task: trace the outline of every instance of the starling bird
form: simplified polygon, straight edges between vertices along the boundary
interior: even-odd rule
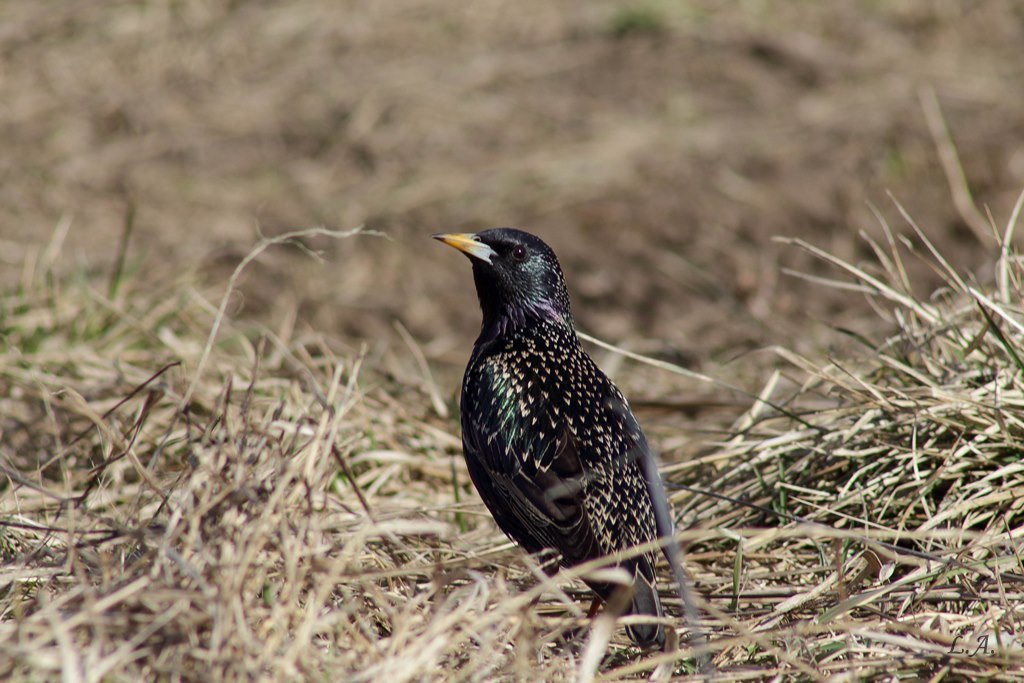
[[[473,483],[501,529],[529,553],[556,552],[561,565],[572,566],[604,556],[635,578],[629,613],[657,617],[664,615],[655,583],[656,551],[624,559],[620,554],[635,546],[673,535],[662,482],[642,431],[622,394],[582,348],[571,317],[569,297],[555,253],[538,237],[513,228],[495,228],[472,234],[438,234],[433,237],[469,255],[484,320],[464,377],[461,403],[464,454]],[[631,640],[642,647],[664,646],[666,634],[661,624],[649,623],[626,626]],[[616,586],[598,582],[588,582],[597,595],[607,601]]]

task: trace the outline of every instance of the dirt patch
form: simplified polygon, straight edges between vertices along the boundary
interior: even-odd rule
[[[329,3],[319,0],[279,3],[71,3],[56,9],[29,0],[7,3],[0,45],[4,58],[0,128],[5,278],[15,280],[65,216],[73,220],[64,267],[110,268],[128,213],[135,217],[128,263],[172,271],[200,269],[220,282],[257,235],[317,224],[344,229],[361,223],[389,234],[389,241],[349,241],[319,268],[288,252],[269,254],[245,281],[239,314],[261,316],[277,324],[297,305],[299,322],[350,341],[390,339],[400,319],[454,377],[479,320],[465,266],[425,239],[433,230],[515,225],[538,232],[552,243],[564,262],[582,328],[699,367],[775,341],[811,349],[828,336],[816,319],[840,325],[867,309],[862,298],[811,286],[780,274],[781,265],[821,272],[808,258],[770,241],[776,235],[801,236],[853,261],[868,250],[857,231],[880,234],[870,203],[903,231],[886,189],[892,191],[959,267],[971,270],[988,261],[994,240],[977,240],[956,212],[920,105],[921,88],[934,87],[978,203],[1003,223],[1024,180],[1024,92],[1021,88],[1024,12],[1015,2],[799,5],[776,2],[690,6],[653,2],[629,10],[616,3],[474,3],[471,9],[426,2]]]

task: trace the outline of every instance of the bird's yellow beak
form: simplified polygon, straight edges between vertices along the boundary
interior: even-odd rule
[[[492,259],[496,252],[489,246],[477,240],[475,234],[467,233],[436,233],[432,237],[473,257],[491,264]]]

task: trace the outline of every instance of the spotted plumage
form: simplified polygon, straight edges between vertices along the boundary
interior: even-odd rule
[[[573,325],[568,295],[557,259],[551,249],[537,237],[512,228],[498,228],[474,234],[434,235],[470,256],[484,321],[465,374],[462,392],[462,419],[464,454],[474,484],[502,530],[530,553],[555,552],[562,565],[570,566],[607,555],[635,576],[631,613],[662,617],[662,609],[655,585],[656,552],[625,559],[616,554],[671,533],[671,521],[657,518],[651,496],[665,497],[661,481],[645,476],[650,453],[644,436],[624,397],[582,348]],[[657,624],[627,626],[631,640],[642,646],[663,645],[666,632]],[[607,600],[614,586],[591,582],[596,593]]]

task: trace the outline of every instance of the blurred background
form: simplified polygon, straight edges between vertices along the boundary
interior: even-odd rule
[[[260,236],[319,225],[341,230],[362,224],[388,237],[311,241],[327,258],[319,264],[294,247],[271,250],[246,272],[232,316],[325,333],[343,345],[404,348],[394,322],[404,324],[436,368],[444,391],[453,395],[480,320],[468,265],[459,255],[428,239],[431,232],[513,225],[538,233],[556,249],[566,270],[579,327],[603,338],[698,370],[717,371],[769,344],[822,349],[833,327],[873,314],[863,295],[828,289],[788,275],[783,269],[837,275],[774,236],[799,236],[855,263],[872,259],[869,245],[857,234],[883,235],[872,207],[899,232],[910,231],[887,192],[891,192],[957,267],[986,276],[997,242],[957,210],[941,164],[935,115],[941,111],[982,217],[989,210],[1002,227],[1024,182],[1024,4],[1013,0],[852,2],[611,2],[375,0],[371,2],[196,0],[38,2],[5,0],[0,6],[0,267],[5,287],[54,254],[44,248],[68,224],[57,268],[100,275],[110,270],[129,224],[128,264],[144,282],[190,273],[220,284]],[[924,295],[937,280],[911,260]]]

